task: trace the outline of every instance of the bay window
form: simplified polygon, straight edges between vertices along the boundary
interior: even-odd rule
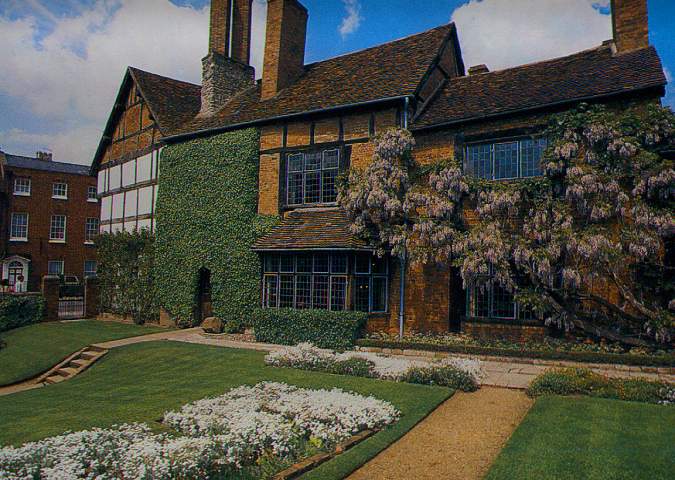
[[[379,259],[368,253],[325,253],[284,254],[267,254],[263,256],[263,307],[271,308],[322,309],[335,311],[348,310],[356,310],[368,312],[386,312],[388,305],[388,265],[386,259]]]

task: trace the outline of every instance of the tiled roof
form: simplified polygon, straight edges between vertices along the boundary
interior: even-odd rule
[[[90,167],[87,165],[41,160],[37,158],[7,154],[5,154],[6,160],[6,166],[10,167],[36,170],[77,175],[89,175],[90,171]]]
[[[135,81],[150,109],[162,134],[167,135],[194,117],[200,110],[201,86],[146,72],[129,66],[129,72]]]
[[[610,46],[604,45],[598,48],[555,59],[489,73],[450,79],[442,90],[413,124],[412,129],[475,119],[549,105],[612,95],[665,85],[666,81],[658,54],[653,47],[626,53],[613,55]]]
[[[349,227],[351,223],[343,212],[336,208],[331,209],[303,209],[293,211],[266,235],[257,240],[253,246],[253,250],[261,251],[274,250],[312,250],[331,249],[354,250],[371,250],[365,242],[350,232]]]
[[[339,57],[306,65],[304,74],[295,82],[270,99],[260,101],[260,83],[237,96],[227,103],[218,114],[212,117],[197,118],[170,133],[174,135],[222,127],[294,114],[414,94],[441,47],[454,31],[454,24],[448,24],[422,33]]]

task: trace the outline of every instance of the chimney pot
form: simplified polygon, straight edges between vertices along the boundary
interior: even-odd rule
[[[489,68],[484,64],[479,64],[481,65],[477,65],[470,67],[468,71],[469,75],[475,75],[480,74],[489,73]]]
[[[52,161],[53,156],[51,152],[42,151],[38,151],[37,153],[36,151],[36,156],[39,160],[46,161]]]
[[[304,72],[304,63],[308,10],[297,0],[268,0],[266,28],[266,37],[261,96],[263,100],[274,97],[278,92],[294,83]]]
[[[647,6],[647,0],[611,0],[611,8],[613,35],[617,50],[620,53],[627,52],[648,47],[649,43],[648,13]]]

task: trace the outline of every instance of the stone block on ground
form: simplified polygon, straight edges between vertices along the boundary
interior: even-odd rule
[[[220,319],[216,317],[210,317],[205,319],[201,326],[201,327],[205,333],[219,334],[223,332],[225,327],[224,322]]]

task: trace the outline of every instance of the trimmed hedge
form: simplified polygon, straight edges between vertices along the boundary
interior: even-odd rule
[[[548,360],[557,360],[609,364],[618,364],[638,366],[666,366],[671,367],[675,366],[675,355],[662,355],[656,356],[589,352],[548,351],[500,349],[499,348],[464,345],[442,345],[412,342],[383,341],[368,339],[361,339],[356,342],[357,346],[386,348],[469,354],[474,355],[485,355]]]
[[[546,395],[585,395],[594,397],[651,403],[670,404],[675,402],[675,387],[664,382],[657,382],[639,378],[623,379],[606,377],[584,368],[564,368],[545,372],[533,380],[526,392],[531,397]]]
[[[167,146],[162,150],[160,187],[158,195],[156,219],[155,267],[157,301],[181,327],[193,326],[200,270],[207,269],[210,273],[213,314],[227,323],[231,321],[245,322],[253,309],[260,305],[260,259],[251,249],[253,242],[279,219],[257,215],[259,137],[256,129],[245,129]]]
[[[38,295],[23,296],[7,295],[2,295],[0,298],[0,332],[2,332],[32,324],[41,322],[44,315],[44,300],[42,296]]]
[[[287,345],[294,345],[304,342],[308,342],[318,347],[339,350],[347,349],[353,346],[357,338],[361,335],[369,315],[363,312],[345,311],[336,312],[323,310],[267,309],[258,308],[254,311],[253,320],[256,341],[260,342]]]

